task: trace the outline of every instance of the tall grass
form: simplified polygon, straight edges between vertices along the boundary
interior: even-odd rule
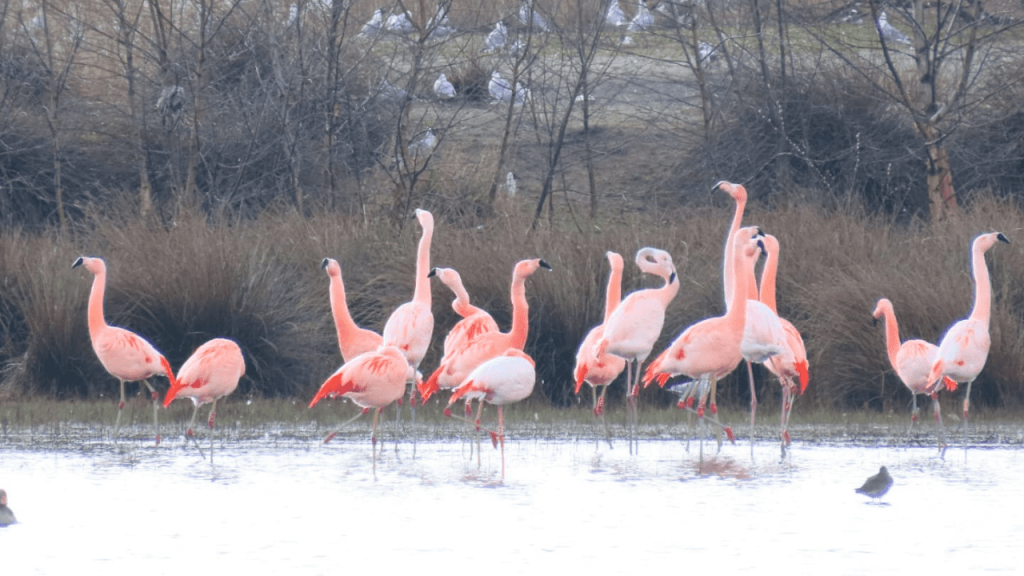
[[[325,255],[339,260],[354,317],[360,325],[380,331],[393,308],[412,297],[418,228],[410,224],[401,229],[327,213],[304,218],[287,211],[237,223],[211,223],[203,215],[183,213],[167,228],[113,215],[97,216],[71,236],[0,233],[0,396],[92,397],[113,392],[115,381],[103,371],[89,345],[85,311],[92,276],[69,265],[81,254],[105,257],[108,264],[107,321],[136,331],[154,343],[177,368],[201,342],[223,335],[241,343],[248,367],[236,396],[308,397],[340,363],[327,296],[328,280],[318,266]],[[997,246],[987,255],[993,283],[992,351],[972,394],[977,405],[1020,408],[1022,396],[1018,383],[1024,362],[1022,329],[1024,264],[1020,256],[1024,215],[1013,202],[980,196],[956,223],[932,228],[915,221],[904,225],[851,208],[843,214],[805,206],[750,207],[744,222],[757,224],[780,239],[779,312],[803,332],[811,365],[811,383],[802,402],[822,409],[903,406],[910,398],[887,364],[882,327],[874,328],[870,314],[878,298],[887,297],[894,303],[903,339],[918,337],[935,342],[950,323],[968,314],[974,297],[969,264],[969,244],[977,233],[1000,229],[1015,243]],[[607,269],[604,251],[616,250],[630,262],[640,246],[658,246],[673,253],[682,286],[669,311],[655,354],[691,323],[723,312],[721,254],[732,206],[722,193],[702,205],[597,222],[589,229],[543,229],[528,235],[529,207],[507,206],[503,216],[463,228],[464,215],[438,212],[431,265],[458,268],[474,303],[490,311],[504,330],[512,318],[509,290],[513,265],[522,258],[545,257],[555,271],[537,273],[526,282],[531,321],[527,350],[537,360],[538,384],[533,401],[564,407],[573,403],[571,376],[576,348],[588,329],[601,320]],[[438,364],[444,332],[457,320],[448,303],[454,298],[442,284],[434,283],[435,335],[422,367],[426,373]],[[720,403],[740,407],[750,401],[745,372],[738,370],[720,385]],[[624,293],[657,284],[628,263],[624,277]],[[777,401],[779,386],[758,371],[759,400],[769,407]],[[668,403],[668,393],[645,389],[644,402]]]

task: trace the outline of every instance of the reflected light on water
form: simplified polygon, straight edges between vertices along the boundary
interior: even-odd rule
[[[468,572],[513,573],[562,570],[614,573],[641,570],[769,570],[786,566],[788,572],[821,574],[883,572],[1018,570],[1024,521],[1016,509],[1024,474],[1024,464],[1016,448],[976,449],[940,460],[934,448],[793,445],[788,460],[780,463],[777,444],[756,445],[753,459],[748,445],[726,446],[717,458],[698,459],[696,449],[675,441],[642,441],[638,455],[592,443],[510,438],[506,443],[506,477],[502,482],[500,454],[484,441],[479,467],[468,441],[421,442],[416,446],[388,443],[380,450],[374,476],[369,442],[337,441],[325,446],[315,439],[230,441],[218,445],[214,466],[174,439],[159,448],[123,441],[120,448],[98,441],[41,450],[5,446],[0,452],[0,481],[21,524],[0,530],[0,559],[4,574],[69,574],[100,567],[105,574],[178,574],[243,569],[252,573],[324,574],[364,570],[391,572],[441,567]],[[879,505],[853,491],[884,463],[896,482]]]

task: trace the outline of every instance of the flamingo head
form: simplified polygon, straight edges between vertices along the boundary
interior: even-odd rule
[[[721,190],[727,193],[735,201],[745,203],[747,199],[747,193],[744,186],[726,181],[722,180],[715,185],[714,190]]]
[[[94,275],[97,275],[106,272],[105,262],[101,258],[97,258],[81,256],[73,262],[72,269],[73,269],[79,266],[83,266]]]
[[[423,209],[416,209],[414,213],[414,217],[418,220],[424,230],[430,229],[431,230],[433,229],[434,221],[432,214],[428,211]]]
[[[673,283],[676,279],[676,271],[671,254],[666,251],[650,247],[640,248],[636,256],[636,264],[643,272],[660,276],[665,279],[668,284]]]
[[[341,271],[339,263],[335,260],[331,258],[324,258],[321,264],[321,269],[325,269],[329,277],[335,278],[336,277],[340,277]]]
[[[606,256],[613,271],[620,272],[624,269],[624,263],[623,259],[621,255],[615,252],[611,251],[607,251]]]
[[[764,234],[762,231],[762,241],[766,249],[767,253],[772,254],[778,254],[780,245],[778,239],[772,235],[768,234]]]
[[[878,319],[880,319],[885,314],[891,314],[893,309],[891,301],[886,298],[880,298],[873,313],[873,324],[877,326]]]
[[[518,262],[515,268],[514,275],[517,277],[525,277],[532,274],[540,268],[550,271],[554,270],[547,262],[542,259],[530,259]]]

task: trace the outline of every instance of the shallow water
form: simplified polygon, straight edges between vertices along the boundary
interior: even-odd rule
[[[500,453],[485,442],[479,466],[467,443],[454,439],[416,443],[384,444],[373,472],[369,441],[347,437],[325,446],[312,434],[264,433],[264,437],[228,437],[218,442],[213,465],[178,437],[157,448],[142,440],[114,444],[102,439],[72,438],[60,443],[5,442],[0,452],[0,480],[21,523],[0,531],[0,560],[4,574],[72,574],[87,566],[101,568],[105,574],[177,574],[245,569],[252,573],[320,574],[354,570],[515,573],[564,570],[610,573],[639,569],[739,571],[786,569],[794,573],[861,574],[871,572],[1018,570],[1024,518],[1019,512],[1024,476],[1024,460],[1018,447],[951,447],[942,460],[934,447],[794,443],[786,460],[780,462],[778,444],[759,441],[754,454],[744,441],[700,462],[696,442],[687,447],[679,440],[644,440],[633,457],[620,442],[612,449],[592,442],[517,438],[512,429],[505,447],[506,473],[502,482]],[[896,481],[880,505],[853,490],[885,464]]]

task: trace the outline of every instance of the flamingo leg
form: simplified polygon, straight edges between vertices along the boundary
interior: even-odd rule
[[[639,450],[639,432],[638,399],[640,388],[643,362],[646,358],[638,358],[634,377],[635,380],[632,389],[632,414],[633,432],[632,436],[635,446],[635,453],[638,454]]]
[[[787,429],[788,423],[788,409],[792,401],[790,387],[787,383],[783,383],[782,392],[782,405],[780,419],[781,433],[780,431],[781,441],[781,446],[782,458],[786,457],[786,448],[789,442]]]
[[[484,405],[483,398],[479,402],[478,409],[475,421],[476,425],[475,432],[479,431],[480,424],[482,416],[482,412]],[[481,465],[481,459],[480,434],[474,434],[474,438],[476,442],[476,448],[478,459],[478,469]]]
[[[378,406],[374,413],[371,434],[372,456],[373,468],[374,476],[376,469],[376,445],[377,441],[375,433],[379,418],[379,416],[383,408]]]
[[[501,448],[501,454],[502,470],[501,477],[504,481],[505,471],[504,444],[503,412],[503,405],[498,404],[498,437]]]
[[[158,421],[159,395],[148,381],[148,379],[143,379],[142,382],[149,390],[153,403],[153,417],[155,436],[156,440],[155,440],[157,447],[161,443],[161,438]]]
[[[210,413],[208,419],[208,424],[210,439],[210,460],[211,464],[213,463],[214,443],[214,427],[216,412],[216,398],[212,404]]]
[[[919,415],[919,411],[916,400],[917,395],[915,392],[912,396],[912,413],[910,430],[912,431],[914,426],[918,419]]]
[[[963,441],[965,452],[967,447],[967,438],[969,422],[968,414],[969,412],[969,397],[973,381],[974,380],[969,380],[967,384],[967,388],[965,392],[963,403],[963,414],[964,418],[963,433]]]
[[[754,430],[757,402],[755,386],[752,370],[752,363],[748,360],[746,360],[747,365],[751,398],[750,406],[751,412],[750,416],[751,434],[751,454],[753,458],[754,434]]]
[[[337,430],[331,433],[324,439],[323,443],[327,443],[331,441],[336,435],[343,428],[360,417],[368,412],[370,408],[364,408],[355,416],[345,421],[339,426]]]
[[[205,455],[202,450],[196,439],[193,431],[193,427],[195,422],[198,411],[198,403],[194,407],[194,411],[186,432],[186,448],[188,439],[191,439],[195,445],[201,456],[205,459]]]
[[[713,380],[711,385],[710,396],[710,410],[714,418],[717,418],[717,405],[716,401],[717,387],[717,380]],[[717,451],[720,452],[722,445],[722,428],[716,428],[716,435]]]
[[[933,408],[939,439],[939,446],[938,446],[940,453],[944,456],[946,445],[944,434],[944,429],[941,417],[941,409],[937,393],[933,393]]]
[[[118,439],[121,418],[123,409],[125,405],[125,382],[119,379],[120,387],[120,401],[119,405],[118,412],[115,424],[114,437],[114,442],[116,443]]]
[[[626,364],[627,370],[627,378],[625,384],[625,401],[626,415],[625,419],[627,431],[627,439],[629,446],[630,455],[633,454],[632,449],[633,445],[632,443],[631,410],[632,403],[631,396],[631,392],[630,388],[632,383],[632,360],[627,360]]]
[[[613,447],[610,432],[607,421],[604,414],[605,396],[610,386],[606,385],[602,388],[601,396],[597,400],[597,406],[596,411],[599,418],[603,425],[606,440],[611,450]]]

